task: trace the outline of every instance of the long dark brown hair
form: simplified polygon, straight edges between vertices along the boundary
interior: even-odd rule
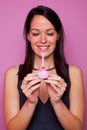
[[[43,6],[38,6],[32,9],[31,10],[28,14],[24,25],[24,35],[26,43],[26,52],[24,64],[23,64],[21,69],[18,74],[18,75],[21,80],[23,80],[23,78],[27,75],[25,74],[31,73],[33,68],[34,62],[34,53],[31,47],[31,45],[28,39],[27,38],[27,34],[28,34],[30,30],[30,26],[32,18],[36,15],[41,15],[48,19],[51,22],[58,34],[60,34],[60,36],[57,42],[56,43],[56,47],[54,51],[54,62],[57,73],[59,75],[63,78],[64,78],[67,83],[67,68],[66,70],[67,65],[64,54],[64,31],[63,26],[59,17],[56,12],[54,12],[51,8]]]

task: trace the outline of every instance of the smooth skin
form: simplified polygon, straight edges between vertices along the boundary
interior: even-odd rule
[[[61,99],[61,97],[66,89],[67,85],[63,78],[57,75],[55,69],[51,71],[48,78],[44,80],[39,79],[35,72],[35,71],[25,76],[22,82],[21,88],[27,99],[22,108],[20,110],[20,103],[19,94],[17,86],[18,81],[18,77],[17,73],[18,73],[19,66],[15,66],[8,69],[5,74],[4,89],[4,110],[6,122],[6,129],[9,130],[26,130],[26,129],[29,124],[34,112],[36,106],[38,102],[38,96],[42,101],[45,104],[49,97],[51,102],[51,103],[58,119],[65,130],[82,130],[84,118],[84,96],[83,81],[81,69],[79,67],[70,65],[69,67],[69,71],[71,83],[70,93],[69,97],[70,103],[70,109],[67,109],[67,108],[64,104]],[[35,68],[40,68],[41,64],[41,56],[43,51],[45,55],[45,65],[46,69],[50,68],[54,66],[53,57],[53,52],[56,46],[56,40],[58,40],[59,36],[59,35],[55,30],[52,24],[44,17],[40,15],[36,15],[32,20],[29,34],[27,34],[28,39],[31,43],[32,48],[35,54],[35,58],[34,65]],[[45,99],[44,100],[42,95],[44,95]],[[50,63],[51,60],[51,65]]]

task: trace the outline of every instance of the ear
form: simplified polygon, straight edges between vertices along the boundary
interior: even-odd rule
[[[30,36],[28,32],[27,37],[27,38],[30,42]]]

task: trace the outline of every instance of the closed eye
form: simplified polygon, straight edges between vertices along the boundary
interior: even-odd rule
[[[47,33],[47,35],[52,36],[55,34],[53,33]]]
[[[38,33],[33,33],[32,35],[34,36],[38,36],[40,34]]]

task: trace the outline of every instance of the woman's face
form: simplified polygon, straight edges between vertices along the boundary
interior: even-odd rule
[[[56,46],[56,41],[58,40],[59,36],[59,34],[58,34],[53,26],[48,19],[47,20],[44,16],[40,15],[37,15],[33,17],[32,22],[31,20],[30,30],[29,34],[27,36],[29,41],[30,41],[32,49],[36,55],[41,56],[43,51],[44,53],[45,56],[49,56],[49,55],[53,54],[53,52]]]

